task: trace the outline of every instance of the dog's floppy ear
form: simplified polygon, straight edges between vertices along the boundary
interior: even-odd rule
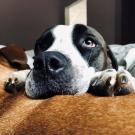
[[[112,67],[117,70],[118,70],[118,64],[116,59],[113,53],[109,47],[108,45],[107,47],[107,55],[110,59],[112,64]]]

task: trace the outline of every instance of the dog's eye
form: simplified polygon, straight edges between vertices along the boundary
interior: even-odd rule
[[[96,47],[96,43],[95,45],[94,40],[93,42],[91,38],[87,38],[83,41],[82,46],[82,47],[87,48],[92,48]]]

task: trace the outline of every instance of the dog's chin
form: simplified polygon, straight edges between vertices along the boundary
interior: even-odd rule
[[[73,74],[71,73],[64,73],[64,72],[58,75],[56,75],[56,77],[49,74],[45,73],[45,71],[39,70],[41,71],[33,70],[32,70],[28,76],[26,80],[25,91],[26,91],[26,95],[31,98],[38,99],[43,99],[51,97],[55,95],[75,95],[78,91],[78,89],[72,85],[74,84],[72,83],[74,79],[73,78]]]

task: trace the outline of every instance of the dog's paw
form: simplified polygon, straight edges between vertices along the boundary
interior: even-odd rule
[[[23,75],[22,73],[21,75],[21,71],[16,71],[18,72],[11,73],[7,79],[4,84],[4,87],[5,91],[6,91],[10,93],[16,94],[17,93],[21,90],[24,89],[25,83],[25,79]]]
[[[91,80],[90,88],[89,88],[88,92],[92,93],[93,95],[100,96],[113,96],[126,95],[134,92],[135,90],[135,78],[133,77],[132,76],[128,71],[124,71],[126,70],[116,72],[116,70],[112,69],[108,69],[104,71],[100,74],[100,75],[96,77]]]

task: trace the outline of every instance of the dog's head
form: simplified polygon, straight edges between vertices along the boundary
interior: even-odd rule
[[[111,51],[107,47],[105,42],[102,36],[94,29],[90,27],[81,24],[77,24],[72,26],[60,25],[56,26],[45,31],[37,41],[35,46],[35,50],[34,67],[31,71],[26,81],[26,93],[29,97],[36,98],[44,98],[52,96],[57,94],[74,94],[83,93],[88,90],[90,81],[95,71],[100,71],[107,68],[112,66],[110,58],[114,60],[112,56]]]

